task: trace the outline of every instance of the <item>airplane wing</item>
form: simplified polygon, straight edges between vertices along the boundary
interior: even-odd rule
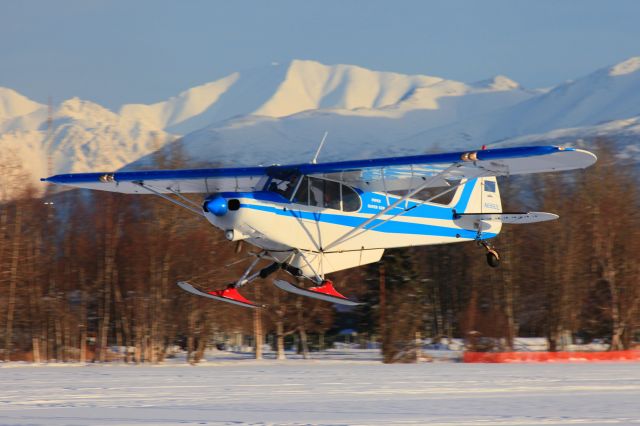
[[[350,186],[370,191],[410,190],[430,178],[429,186],[444,187],[451,185],[447,182],[482,176],[501,176],[560,171],[585,168],[596,162],[596,155],[584,150],[551,146],[534,146],[411,156],[370,159],[312,164],[277,165],[266,167],[223,168],[203,169],[64,174],[54,176],[41,180],[47,182],[75,187],[126,193],[148,193],[140,183],[161,193],[209,193],[229,191],[252,191],[261,189],[269,177],[285,179],[295,175],[307,175],[340,181]]]
[[[408,190],[416,187],[426,180],[432,179],[428,187],[445,187],[451,185],[447,182],[484,176],[504,176],[561,171],[585,168],[593,164],[597,159],[596,155],[584,150],[551,146],[533,146],[425,155],[317,164],[306,164],[300,167],[300,171],[307,175],[337,180],[351,186],[372,191]]]
[[[61,174],[40,180],[47,182],[73,187],[133,194],[137,193],[148,194],[149,192],[140,186],[140,182],[160,193],[210,193],[230,191],[236,192],[261,190],[268,176],[267,172],[268,168],[262,167],[248,167],[246,168],[223,168],[139,171],[107,173],[109,172],[93,173]]]

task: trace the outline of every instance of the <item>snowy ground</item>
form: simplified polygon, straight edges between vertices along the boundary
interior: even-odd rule
[[[383,425],[396,424],[463,425],[640,424],[640,365],[636,363],[556,364],[466,364],[443,362],[421,364],[383,365],[367,352],[358,356],[339,353],[325,359],[306,360],[294,359],[283,362],[272,360],[254,361],[241,358],[211,361],[197,367],[174,363],[156,366],[96,365],[87,366],[0,364],[0,425],[142,425],[280,424]]]

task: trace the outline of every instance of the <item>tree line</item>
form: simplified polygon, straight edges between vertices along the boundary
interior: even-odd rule
[[[260,310],[250,310],[204,299],[183,292],[174,283],[184,279],[206,288],[221,288],[237,279],[252,260],[250,246],[225,241],[223,234],[198,217],[152,196],[135,197],[119,194],[74,190],[37,197],[28,188],[20,198],[0,205],[0,342],[3,360],[107,361],[117,359],[129,362],[161,362],[179,346],[187,351],[188,362],[198,362],[209,344],[233,340],[233,336],[247,336],[260,358],[263,343],[270,342],[280,359],[293,338],[302,354],[328,346],[340,330],[351,329],[382,344],[384,360],[392,362],[405,359],[416,339],[464,338],[476,350],[512,350],[516,336],[546,336],[551,350],[562,350],[577,339],[587,342],[597,338],[609,342],[611,349],[631,348],[640,331],[640,234],[638,175],[636,167],[621,165],[606,143],[598,143],[599,163],[585,171],[499,180],[505,210],[514,211],[523,205],[560,214],[558,221],[522,226],[505,226],[495,243],[504,259],[499,269],[487,267],[483,250],[470,243],[388,250],[380,263],[334,274],[334,282],[349,296],[367,302],[356,309],[336,311],[331,304],[285,293],[263,280],[242,289],[244,296],[268,306]],[[160,167],[176,167],[176,158],[157,158]]]

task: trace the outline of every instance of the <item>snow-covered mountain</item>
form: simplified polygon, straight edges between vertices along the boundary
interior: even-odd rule
[[[282,152],[288,152],[290,161],[305,161],[310,158],[319,139],[326,129],[331,132],[322,158],[326,160],[385,155],[413,154],[428,151],[475,148],[484,144],[506,146],[537,143],[555,143],[570,144],[580,139],[588,141],[598,136],[616,137],[623,155],[640,159],[637,141],[640,134],[640,57],[636,57],[547,90],[525,91],[504,77],[469,85],[445,80],[415,91],[408,97],[393,105],[381,108],[350,110],[326,109],[312,110],[278,119],[259,117],[241,117],[213,125],[184,137],[183,144],[192,156],[202,158],[216,157],[219,161],[237,164],[255,162],[266,164],[282,161]],[[424,96],[415,108],[408,107],[420,94]]]
[[[14,196],[17,189],[50,173],[114,170],[149,163],[149,154],[177,139],[194,164],[270,164],[309,160],[324,132],[330,132],[320,160],[408,154],[478,147],[483,144],[507,145],[533,143],[572,143],[602,135],[617,137],[626,156],[640,157],[636,143],[640,130],[640,56],[546,90],[526,90],[504,75],[473,83],[466,83],[429,76],[374,71],[351,65],[329,65],[299,60],[234,73],[221,79],[192,88],[166,100],[149,105],[139,104],[123,105],[117,113],[90,102],[74,98],[55,105],[50,121],[47,106],[33,101],[8,88],[0,89],[0,199]]]
[[[413,141],[428,140],[450,145],[479,144],[492,143],[534,134],[542,134],[559,129],[573,129],[596,126],[611,121],[623,120],[640,116],[640,57],[634,57],[611,67],[602,69],[573,81],[563,83],[544,93],[509,108],[477,116],[469,120],[462,121],[414,135]],[[602,128],[613,131],[615,126],[610,125]],[[620,126],[625,127],[625,123],[621,121]]]
[[[160,148],[175,138],[160,129],[152,128],[141,122],[118,115],[94,103],[74,98],[64,101],[54,109],[49,126],[48,107],[34,103],[23,97],[16,97],[13,93],[3,99],[7,111],[11,111],[13,116],[6,115],[0,122],[0,200],[14,196],[31,184],[41,191],[43,186],[39,184],[39,178],[53,173],[68,172],[84,172],[100,169],[118,169]],[[6,102],[13,99],[18,101],[14,103]]]
[[[191,157],[205,163],[246,164],[266,164],[309,160],[325,130],[331,132],[324,159],[419,152],[429,148],[428,143],[416,148],[405,144],[395,145],[388,142],[403,140],[419,132],[511,106],[536,96],[540,92],[521,89],[518,84],[503,75],[472,84],[421,75],[412,76],[395,73],[369,71],[358,66],[342,65],[328,66],[312,61],[293,61],[285,67],[276,64],[259,72],[253,70],[244,77],[235,74],[213,83],[195,88],[165,102],[149,106],[124,106],[120,113],[137,113],[141,117],[152,116],[157,124],[167,117],[178,116],[185,118],[180,123],[168,122],[169,129],[178,130],[196,122],[210,122],[207,126],[186,134],[181,142]],[[218,96],[220,86],[243,94],[241,98]],[[269,97],[262,92],[245,97],[249,87],[271,88]],[[187,111],[202,113],[187,119]],[[159,116],[158,111],[173,112]]]
[[[29,114],[37,110],[45,107],[45,106],[31,100],[11,89],[3,87],[0,87],[0,124],[9,119]]]
[[[393,108],[402,111],[417,109],[438,110],[438,98],[459,96],[475,93],[500,92],[511,92],[510,96],[501,96],[513,100],[521,100],[527,97],[526,92],[520,90],[517,84],[502,76],[471,86],[458,82],[422,75],[414,76],[388,72],[378,72],[351,65],[340,65],[328,66],[312,61],[295,60],[286,64],[273,64],[269,66],[235,73],[210,83],[195,87],[167,100],[150,105],[136,104],[124,105],[120,110],[120,114],[175,133],[186,134],[214,123],[235,117],[249,115],[276,118],[284,117],[305,111],[337,109],[351,111]]]

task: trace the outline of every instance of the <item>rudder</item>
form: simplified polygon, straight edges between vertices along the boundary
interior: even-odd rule
[[[502,213],[502,208],[500,194],[496,177],[491,176],[482,178],[470,179],[459,188],[454,199],[454,208],[457,213]]]
[[[489,237],[495,236],[500,232],[502,224],[501,220],[494,220],[490,218],[481,217],[482,214],[494,214],[502,212],[502,207],[499,189],[496,177],[491,177],[470,179],[459,188],[453,201],[453,206],[454,214],[465,215],[469,216],[454,218],[459,225],[467,229],[481,230],[478,237],[482,239]]]

